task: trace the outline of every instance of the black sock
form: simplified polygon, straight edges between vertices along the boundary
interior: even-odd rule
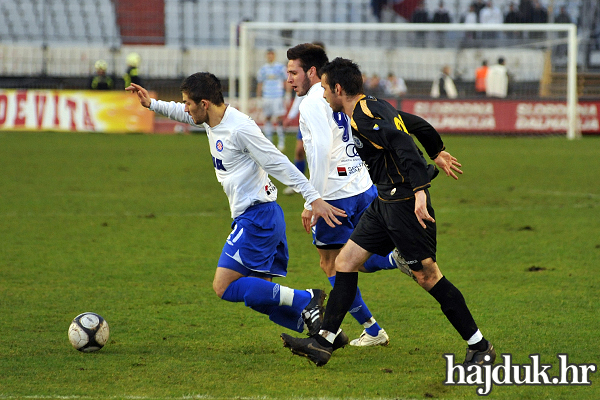
[[[489,343],[485,338],[481,338],[483,339],[477,343],[472,345],[468,345],[468,348],[472,350],[483,351],[487,350]]]
[[[442,310],[448,319],[464,340],[469,340],[478,330],[477,326],[467,306],[464,298],[461,292],[443,276],[429,292],[440,304]]]
[[[358,277],[358,272],[337,272],[334,286],[326,306],[324,320],[322,325],[322,329],[333,333],[337,332],[345,316],[352,304],[356,296]]]
[[[316,335],[315,338],[320,345],[324,347],[333,347],[333,344],[326,340],[323,336],[319,335]]]

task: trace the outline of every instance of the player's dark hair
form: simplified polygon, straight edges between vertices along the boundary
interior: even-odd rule
[[[201,100],[207,100],[216,105],[220,105],[224,103],[221,84],[218,78],[213,74],[206,72],[199,72],[186,77],[179,88],[181,92],[186,93],[187,97],[196,103],[200,103]]]
[[[352,62],[351,60],[338,57],[321,68],[320,72],[321,74],[326,74],[326,82],[333,91],[336,84],[339,84],[348,96],[353,96],[364,93],[362,74],[358,65]]]
[[[287,56],[288,60],[299,60],[303,71],[306,72],[313,66],[315,67],[319,78],[321,77],[320,70],[329,61],[327,56],[323,47],[312,43],[302,43],[287,50]]]

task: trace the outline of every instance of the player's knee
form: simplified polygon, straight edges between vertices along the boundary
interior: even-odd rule
[[[420,286],[427,290],[431,289],[441,278],[442,276],[441,272],[438,267],[436,262],[433,259],[429,258],[421,261],[419,268],[414,269],[413,272]]]
[[[213,283],[213,289],[218,297],[221,299],[228,285],[225,285],[221,282],[217,280],[214,280]]]
[[[334,276],[336,272],[335,263],[335,259],[331,260],[327,260],[321,259],[320,262],[320,266],[323,271],[327,276],[328,277]]]
[[[356,272],[360,266],[360,264],[357,265],[357,264],[350,259],[337,257],[335,261],[335,271],[344,272]]]

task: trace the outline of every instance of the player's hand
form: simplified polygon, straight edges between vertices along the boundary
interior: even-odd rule
[[[310,233],[311,229],[311,225],[313,217],[313,214],[312,210],[310,210],[304,209],[301,216],[302,222],[302,224],[304,228],[307,233]]]
[[[283,127],[286,128],[290,126],[292,124],[293,120],[287,117],[285,117],[282,122]]]
[[[344,210],[337,208],[326,202],[321,198],[319,198],[311,203],[312,210],[313,216],[310,226],[315,226],[319,218],[323,218],[324,220],[330,227],[335,228],[335,225],[341,225],[341,222],[335,216],[345,217],[347,216]]]
[[[141,86],[134,83],[131,83],[125,90],[130,92],[133,93],[137,94],[140,104],[146,108],[149,108],[151,104],[151,99],[149,95],[148,91]]]
[[[424,190],[420,190],[415,193],[415,214],[421,226],[426,230],[426,226],[423,220],[426,220],[435,223],[434,219],[429,213],[427,209],[427,196]]]
[[[446,151],[442,151],[434,160],[435,164],[446,173],[447,176],[451,176],[456,180],[458,179],[457,175],[453,171],[459,172],[458,173],[463,175],[463,171],[458,168],[463,166],[458,162],[456,158]]]

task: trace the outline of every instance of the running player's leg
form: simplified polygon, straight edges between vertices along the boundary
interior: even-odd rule
[[[263,128],[263,131],[266,137],[273,143],[273,127],[272,122],[273,116],[272,103],[271,99],[263,98],[262,103],[262,109],[265,120]]]
[[[275,203],[268,203],[252,207],[234,221],[234,229],[225,244],[220,258],[213,283],[213,287],[218,296],[224,300],[234,302],[244,302],[246,306],[270,315],[275,322],[287,327],[296,327],[303,310],[311,302],[312,292],[304,290],[296,290],[271,282],[272,277],[282,277],[286,275],[288,255],[285,234],[285,225],[281,208]],[[285,307],[285,310],[277,310],[278,307]]]
[[[305,172],[306,164],[306,157],[304,148],[300,129],[298,129],[297,137],[294,154],[294,163],[297,168],[303,173]]]
[[[442,311],[449,321],[461,336],[468,343],[469,349],[474,352],[470,355],[478,361],[485,355],[489,353],[492,363],[495,358],[495,351],[490,343],[483,337],[476,324],[461,292],[441,272],[436,261],[436,223],[425,221],[427,228],[422,228],[414,215],[414,200],[385,205],[381,208],[384,219],[388,224],[388,229],[396,245],[405,258],[420,286],[428,292],[440,305]],[[427,203],[429,214],[435,219],[435,214],[430,202],[429,193]]]
[[[322,221],[318,221],[313,230],[313,242],[319,251],[321,268],[325,273],[332,286],[335,286],[336,279],[336,259],[342,247],[347,242],[364,210],[372,199],[374,193],[366,192],[346,199],[330,200],[330,203],[345,210],[348,216],[342,219],[342,225],[332,228]],[[349,344],[359,346],[386,345],[390,342],[387,334],[376,321],[363,299],[360,291],[357,287],[355,298],[349,309],[350,313],[365,329],[361,338],[353,340]]]
[[[283,120],[285,113],[284,97],[276,100],[277,104],[275,105],[276,109],[274,111],[274,117],[276,126],[276,130],[278,138],[277,148],[281,151],[285,151],[285,133],[283,127]]]

